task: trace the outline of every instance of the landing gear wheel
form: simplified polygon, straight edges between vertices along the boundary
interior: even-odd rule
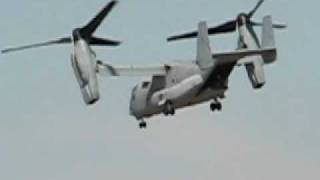
[[[216,109],[219,111],[223,110],[222,109],[222,104],[220,102],[216,104]]]
[[[139,128],[142,129],[148,128],[147,127],[147,123],[145,121],[141,121],[139,124]]]
[[[175,110],[174,107],[170,113],[173,117],[175,114]]]
[[[217,108],[215,103],[211,103],[210,106],[211,111],[213,111],[214,112]]]
[[[210,104],[210,106],[211,111],[213,111],[213,112],[217,110],[220,111],[222,110],[222,104],[219,102],[217,101]]]
[[[163,111],[166,116],[170,115],[174,115],[175,113],[175,109],[173,103],[171,101],[167,101],[164,106],[164,110]]]

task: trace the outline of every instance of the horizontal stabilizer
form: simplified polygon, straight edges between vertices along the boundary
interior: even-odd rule
[[[244,64],[251,63],[251,61],[249,62],[245,62],[246,58],[245,57],[260,55],[263,56],[267,56],[276,52],[276,49],[274,48],[265,48],[267,49],[249,50],[238,50],[231,52],[216,53],[212,54],[213,59],[215,59],[216,63],[215,63],[216,65],[234,63],[238,63],[239,65]]]

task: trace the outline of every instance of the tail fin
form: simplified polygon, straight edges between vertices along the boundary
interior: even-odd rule
[[[272,21],[272,17],[270,16],[265,16],[263,19],[262,39],[262,40],[261,44],[263,49],[274,48],[275,48],[275,42],[273,25]],[[264,62],[267,63],[271,63],[275,61],[276,59],[276,55],[277,55],[276,51],[273,51],[273,53],[270,53],[263,55]]]
[[[262,37],[262,48],[274,48],[275,46],[274,29],[273,30],[272,17],[270,16],[266,16],[263,18],[263,22]]]
[[[200,22],[199,24],[198,31],[197,50],[197,54],[196,61],[198,65],[201,69],[205,69],[210,67],[213,65],[213,61],[211,51],[208,33],[208,28],[206,22]]]

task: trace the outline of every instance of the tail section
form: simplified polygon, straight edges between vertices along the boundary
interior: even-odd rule
[[[200,22],[199,24],[197,46],[197,55],[196,62],[201,69],[205,69],[210,68],[213,64],[214,62],[212,58],[212,54],[210,46],[209,38],[208,33],[208,28],[206,22]]]
[[[260,54],[262,56],[250,57],[256,60],[252,60],[252,62],[245,65],[248,76],[254,89],[259,89],[263,87],[266,82],[264,68],[265,64],[269,64],[275,62],[277,54],[276,48],[275,48],[274,27],[271,16],[265,16],[263,19],[262,28],[261,49],[264,53]]]
[[[270,16],[265,16],[263,19],[263,23],[262,36],[261,45],[262,49],[266,49],[275,48],[274,27],[273,29],[272,17]],[[266,63],[266,64],[274,62],[276,59],[276,55],[277,55],[276,51],[271,51],[273,52],[269,53],[263,55],[264,63]]]
[[[74,74],[80,87],[80,88],[84,102],[88,105],[91,105],[98,101],[100,97],[99,92],[98,83],[96,75],[91,75],[89,80],[86,80],[81,77],[81,72],[79,68],[75,57],[72,54],[71,59],[71,61],[72,67],[74,71]]]

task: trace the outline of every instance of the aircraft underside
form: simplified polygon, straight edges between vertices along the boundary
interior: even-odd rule
[[[223,89],[217,90],[207,89],[200,94],[188,99],[175,102],[171,102],[173,103],[173,108],[176,110],[192,106],[210,101],[214,101],[215,103],[219,104],[218,99],[224,99],[225,97],[225,91],[227,90]],[[167,114],[165,112],[165,104],[164,106],[158,107],[150,107],[146,109],[145,109],[144,113],[139,116],[135,117],[138,119],[149,118],[155,115],[157,115],[163,113],[166,115],[170,115],[169,114],[174,115],[174,113],[172,114],[171,113]]]

